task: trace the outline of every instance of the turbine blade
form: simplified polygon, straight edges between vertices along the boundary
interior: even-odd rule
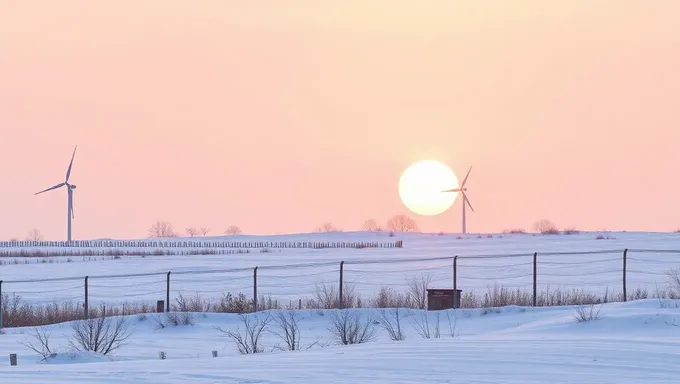
[[[73,162],[77,147],[77,144],[74,149],[70,163],[67,171],[66,176],[65,183],[68,183],[72,167]]]
[[[71,217],[74,219],[75,217],[74,212],[73,195],[73,191],[71,190],[69,194],[69,198],[70,208]]]
[[[446,190],[441,191],[443,192],[460,192],[460,189],[456,188],[452,189]]]
[[[468,203],[467,204],[472,211],[474,212],[474,210],[470,203],[468,198],[466,194],[464,193],[466,192],[461,192],[463,196],[464,200],[464,203]]]
[[[465,185],[471,171],[472,166],[471,168],[470,166],[470,168],[460,187],[462,189]]]
[[[61,183],[59,184],[54,186],[46,189],[39,192],[35,193],[35,195],[39,194],[52,190],[59,188],[65,185],[65,183]]]

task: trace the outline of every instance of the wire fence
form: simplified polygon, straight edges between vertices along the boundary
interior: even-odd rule
[[[31,240],[19,241],[0,241],[0,248],[62,248],[66,247],[71,248],[204,248],[267,248],[278,249],[301,248],[321,249],[334,248],[353,248],[357,249],[368,248],[401,248],[404,240],[384,241],[354,241],[350,242],[336,241],[240,241],[218,240],[169,240],[82,240],[62,241],[35,241]]]
[[[402,306],[423,308],[425,288],[460,290],[461,296],[455,307],[494,307],[508,305],[536,306],[585,304],[651,298],[676,298],[680,292],[680,250],[627,249],[583,252],[530,253],[400,259],[377,259],[260,266],[226,269],[179,270],[149,273],[15,280],[0,280],[0,327],[46,324],[91,317],[104,308],[108,314],[127,314],[170,311],[207,312],[249,312],[280,308],[294,309]]]

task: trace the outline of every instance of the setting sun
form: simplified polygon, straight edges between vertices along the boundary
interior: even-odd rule
[[[441,214],[450,208],[458,195],[457,193],[443,193],[444,190],[458,188],[458,179],[452,170],[440,162],[429,160],[414,163],[404,171],[400,178],[399,185],[399,193],[401,200],[406,207],[413,212],[420,215],[429,216]]]

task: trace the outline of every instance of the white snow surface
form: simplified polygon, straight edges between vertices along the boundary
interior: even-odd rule
[[[403,310],[404,341],[392,342],[384,330],[378,328],[375,340],[365,344],[316,346],[302,351],[276,351],[253,355],[238,355],[234,346],[214,329],[214,325],[233,330],[240,324],[237,316],[229,314],[195,314],[195,325],[155,329],[153,319],[140,320],[135,316],[129,317],[132,333],[129,344],[109,358],[87,353],[69,354],[66,337],[70,332],[70,324],[49,325],[53,349],[59,351],[59,356],[37,364],[40,358],[19,343],[30,338],[31,329],[6,329],[6,334],[0,336],[0,355],[7,357],[9,353],[18,353],[18,366],[10,367],[7,360],[0,365],[0,381],[13,384],[74,383],[152,383],[175,384],[198,383],[255,384],[360,383],[383,384],[408,383],[599,383],[631,384],[636,383],[677,383],[680,376],[680,310],[673,301],[642,300],[633,302],[603,304],[600,309],[600,318],[589,322],[575,321],[576,307],[542,308],[507,307],[503,309],[431,311],[427,312]],[[327,329],[333,310],[299,312],[302,347],[320,340],[324,343],[333,341]],[[424,339],[418,336],[413,324],[426,312],[432,326],[439,313],[442,337],[438,339]],[[270,351],[279,341],[271,332],[263,335],[263,345]],[[377,310],[360,309],[361,316],[377,316]],[[451,337],[448,318],[452,319],[456,330]],[[158,351],[167,352],[167,360],[158,360]],[[212,358],[211,350],[218,350],[220,357]]]

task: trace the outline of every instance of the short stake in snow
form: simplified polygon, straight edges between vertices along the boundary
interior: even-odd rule
[[[218,351],[214,350],[212,351],[212,355],[214,358],[218,357]]]
[[[10,361],[10,365],[12,366],[16,366],[17,364],[17,355],[15,354],[11,354],[9,355]]]
[[[166,352],[162,351],[160,351],[159,354],[159,359],[164,360],[166,359]]]

